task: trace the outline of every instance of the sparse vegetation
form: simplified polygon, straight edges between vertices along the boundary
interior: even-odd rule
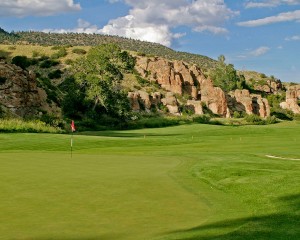
[[[57,127],[51,126],[49,125],[44,122],[37,120],[32,120],[34,121],[29,120],[13,119],[0,119],[0,132],[10,132],[37,133],[61,133],[65,132],[60,127],[56,126]]]

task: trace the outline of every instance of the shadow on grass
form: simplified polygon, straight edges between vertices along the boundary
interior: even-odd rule
[[[195,240],[265,240],[269,239],[276,240],[296,240],[300,239],[300,194],[294,194],[296,195],[291,195],[278,199],[279,206],[280,210],[279,213],[251,217],[218,222],[210,224],[198,226],[190,229],[183,230],[172,232],[168,239]]]
[[[165,137],[172,136],[178,136],[182,134],[166,134],[148,133],[134,133],[130,132],[114,131],[87,131],[85,132],[80,132],[75,135],[95,136],[111,137],[122,138],[135,138],[154,137],[162,137],[167,136]]]
[[[50,237],[42,237],[30,238],[30,240],[111,240],[122,239],[122,236],[120,235],[115,235],[106,234],[97,236],[89,237],[75,237],[77,236],[63,237],[56,236]]]

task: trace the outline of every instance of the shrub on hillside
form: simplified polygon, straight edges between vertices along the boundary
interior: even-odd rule
[[[286,109],[278,108],[271,108],[271,116],[274,116],[279,119],[284,120],[292,121],[294,116],[294,113],[291,111]]]
[[[59,64],[59,62],[54,60],[47,59],[45,60],[40,63],[40,67],[43,68],[51,68],[49,67],[55,66]]]
[[[245,119],[247,123],[258,125],[263,125],[267,123],[259,116],[254,114],[252,114],[245,116],[244,120]]]
[[[61,47],[62,48],[58,48],[60,49],[55,53],[51,55],[51,58],[54,59],[58,59],[62,57],[65,57],[67,54],[67,52],[65,48]]]
[[[80,55],[85,55],[87,53],[86,50],[77,48],[75,48],[71,51],[74,53]]]
[[[197,116],[192,119],[193,122],[198,123],[208,124],[209,123],[211,118],[208,114],[204,114],[204,115]]]
[[[50,79],[57,79],[62,77],[60,76],[64,73],[59,69],[55,70],[49,73],[48,76]]]
[[[235,118],[243,118],[245,116],[243,112],[234,111],[233,116]]]
[[[20,68],[25,69],[31,65],[31,63],[30,59],[29,59],[25,56],[16,56],[13,58],[12,59],[11,63],[16,65],[17,66],[22,67]]]
[[[266,124],[274,124],[278,122],[278,119],[274,116],[270,116],[265,119]]]

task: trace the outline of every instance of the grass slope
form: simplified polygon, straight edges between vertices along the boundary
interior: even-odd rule
[[[72,159],[69,150],[70,135],[34,134],[0,134],[0,163],[1,167],[0,184],[1,193],[0,198],[0,239],[34,239],[38,240],[59,239],[63,240],[76,239],[201,239],[209,240],[214,239],[299,239],[300,197],[299,182],[300,161],[267,158],[266,154],[290,158],[300,158],[299,149],[299,123],[290,122],[266,126],[248,126],[236,127],[201,125],[187,125],[161,129],[103,132],[89,132],[74,136],[74,153]]]
[[[206,56],[184,52],[175,51],[167,47],[157,43],[153,43],[149,42],[126,38],[117,36],[111,36],[107,35],[95,34],[62,33],[52,33],[34,32],[17,32],[13,35],[9,34],[4,34],[0,32],[0,44],[25,44],[47,46],[51,45],[54,46],[60,45],[75,46],[96,46],[101,44],[110,43],[115,43],[119,45],[122,49],[141,53],[163,57],[169,59],[182,60],[191,63],[196,64],[201,67],[208,69],[216,67],[216,61]]]

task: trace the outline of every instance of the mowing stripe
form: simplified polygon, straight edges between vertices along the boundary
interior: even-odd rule
[[[278,159],[287,160],[296,161],[300,161],[300,159],[292,158],[287,158],[271,155],[265,155],[266,157],[271,158]]]

